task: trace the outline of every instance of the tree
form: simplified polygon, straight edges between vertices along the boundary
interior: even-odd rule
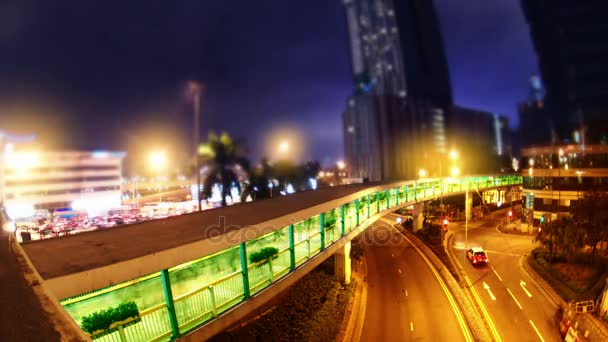
[[[568,253],[570,246],[574,241],[574,235],[570,232],[574,226],[571,219],[567,218],[561,218],[563,219],[553,220],[544,225],[541,231],[537,236],[536,240],[538,241],[549,250],[549,263],[553,262],[553,257],[557,252]]]
[[[584,240],[586,244],[592,247],[591,265],[593,264],[598,243],[604,239],[608,238],[608,193],[594,191],[592,192],[587,192],[583,198],[578,201],[573,211],[573,216],[578,226],[581,227],[584,234]]]
[[[272,169],[267,158],[262,158],[260,165],[254,169],[251,167],[250,163],[244,163],[243,168],[249,176],[249,178],[243,186],[243,190],[241,194],[241,201],[245,201],[250,195],[253,200],[263,198],[270,198],[270,190],[268,185],[272,177]]]
[[[203,157],[203,162],[209,167],[203,183],[203,190],[202,194],[203,198],[210,198],[214,184],[218,184],[221,188],[222,206],[227,206],[226,197],[231,196],[231,188],[234,184],[240,192],[240,182],[235,169],[240,166],[243,170],[243,165],[247,164],[246,160],[243,156],[243,150],[239,143],[235,142],[227,133],[223,133],[218,137],[214,132],[210,132],[208,142],[199,147],[199,155]]]

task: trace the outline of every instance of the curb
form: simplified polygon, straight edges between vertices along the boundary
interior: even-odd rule
[[[43,280],[22,248],[14,237],[10,241],[10,246],[23,270],[25,280],[32,289],[43,309],[47,313],[49,320],[53,325],[61,337],[61,341],[92,341],[82,330],[63,308],[58,301],[46,286]]]
[[[479,305],[483,305],[482,303],[477,301],[475,295],[474,297],[472,286],[466,275],[462,266],[458,260],[456,255],[453,249],[448,247],[453,244],[454,233],[449,231],[446,235],[446,244],[444,244],[445,251],[448,257],[449,261],[458,273],[459,280],[459,284],[464,294],[470,303],[473,303],[473,305],[475,312],[478,317],[484,317],[484,312],[488,313]],[[484,319],[484,326],[490,333],[492,330],[488,321]]]
[[[553,289],[529,264],[527,258],[530,256],[526,254],[520,260],[520,265],[526,272],[539,286],[539,287],[545,296],[547,298],[553,303],[556,308],[566,309],[568,306],[564,299],[559,296]]]
[[[574,325],[577,326],[579,321],[582,321],[586,327],[585,338],[589,341],[608,341],[608,327],[599,320],[594,314],[585,314],[587,313],[577,314],[570,311],[568,303],[556,293],[553,289],[529,264],[527,258],[530,256],[526,255],[520,259],[520,264],[522,267],[539,286],[544,295],[558,308],[562,310],[575,322]],[[593,336],[599,335],[601,337],[597,339],[589,337],[590,333],[589,330],[594,330]]]
[[[367,294],[366,271],[367,267],[365,258],[362,258],[361,267],[362,270],[361,274],[357,274],[353,273],[354,282],[356,287],[350,301],[347,309],[348,313],[348,316],[344,318],[342,325],[341,331],[335,341],[348,341],[359,342],[365,317]]]

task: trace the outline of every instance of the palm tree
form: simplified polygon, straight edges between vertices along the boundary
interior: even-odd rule
[[[272,170],[268,160],[263,157],[260,164],[257,168],[253,169],[248,161],[243,163],[243,168],[249,177],[248,181],[243,186],[241,194],[241,201],[245,201],[250,195],[253,200],[263,198],[270,198],[270,191],[268,185],[272,177]]]
[[[199,155],[203,157],[203,161],[208,167],[208,171],[203,183],[203,190],[202,194],[203,198],[210,198],[213,186],[217,184],[221,187],[222,206],[227,206],[226,197],[231,196],[231,189],[234,184],[240,192],[240,182],[236,170],[239,166],[241,170],[246,163],[241,146],[236,142],[225,132],[218,137],[214,132],[210,132],[208,142],[199,147]]]

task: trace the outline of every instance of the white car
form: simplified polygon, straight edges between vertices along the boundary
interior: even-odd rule
[[[474,247],[467,250],[467,256],[473,265],[482,263],[486,265],[489,260],[483,248],[479,247]]]

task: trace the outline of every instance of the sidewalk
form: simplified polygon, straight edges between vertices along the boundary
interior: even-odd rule
[[[498,226],[498,230],[503,233],[521,235],[532,235],[536,233],[538,228],[531,225],[527,223],[522,223],[520,219],[517,219],[510,223],[506,224],[501,224]]]
[[[33,268],[20,246],[8,233],[0,231],[0,241],[3,246],[0,251],[0,302],[2,306],[0,313],[0,329],[3,341],[83,341],[90,340],[84,334],[59,306],[58,302],[48,295],[41,278]]]
[[[565,312],[564,317],[568,318],[571,322],[572,327],[574,327],[582,341],[599,342],[604,341],[608,341],[608,324],[602,321],[592,313],[584,313],[578,314],[573,312],[563,298],[561,298],[545,280],[545,279],[536,272],[528,263],[527,258],[522,258],[522,267],[536,282],[547,298],[551,299],[555,305]]]

